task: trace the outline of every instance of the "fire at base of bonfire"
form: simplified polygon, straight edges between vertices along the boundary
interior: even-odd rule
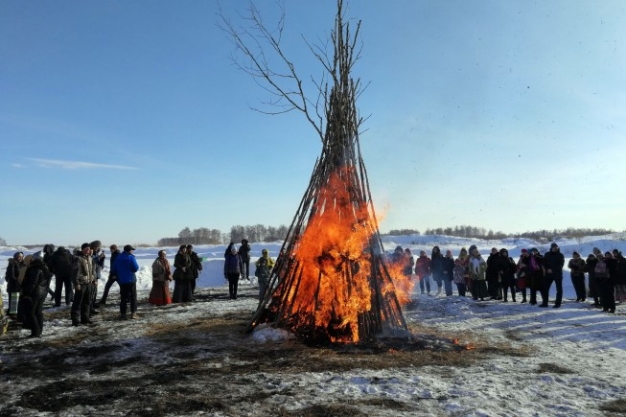
[[[327,183],[321,190],[312,210],[306,229],[295,243],[287,262],[288,266],[280,273],[280,280],[268,308],[267,320],[282,322],[301,338],[332,343],[356,343],[362,341],[362,336],[373,331],[384,335],[409,336],[402,317],[398,300],[409,300],[408,294],[412,289],[412,284],[398,266],[388,270],[380,245],[376,241],[376,227],[369,221],[372,217],[367,204],[355,202],[345,179],[351,177],[353,168],[345,167],[331,174]]]

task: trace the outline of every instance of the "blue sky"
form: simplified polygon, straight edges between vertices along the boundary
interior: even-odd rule
[[[252,111],[271,97],[232,63],[233,45],[219,26],[217,1],[37,1],[0,2],[0,189],[2,197],[0,236],[10,244],[52,243],[67,245],[98,239],[109,243],[155,243],[161,237],[176,236],[182,228],[210,227],[228,232],[232,225],[264,224],[276,226],[291,223],[322,146],[316,134],[299,113],[271,116]],[[619,1],[445,1],[394,0],[389,2],[349,1],[348,18],[362,20],[362,54],[353,75],[368,85],[356,106],[367,119],[360,138],[375,203],[383,217],[381,231],[397,228],[432,228],[466,224],[508,232],[571,227],[626,229],[624,181],[626,148],[626,3]],[[322,45],[332,27],[336,4],[334,0],[310,2],[286,0],[286,28],[283,47],[303,79],[319,78],[322,72],[301,38]],[[222,1],[222,10],[236,25],[245,27],[246,1]],[[277,16],[274,1],[256,1],[257,6],[271,24]]]

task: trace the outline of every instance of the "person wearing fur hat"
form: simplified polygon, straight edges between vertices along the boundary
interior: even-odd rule
[[[550,251],[546,252],[543,259],[543,265],[545,270],[545,274],[542,295],[542,303],[539,307],[548,307],[550,287],[554,281],[556,288],[556,298],[553,308],[560,308],[562,301],[563,291],[562,284],[563,274],[562,270],[564,265],[564,257],[556,243],[552,243],[550,247]]]
[[[584,302],[586,299],[585,269],[585,260],[581,258],[578,252],[574,251],[571,259],[568,263],[568,267],[570,270],[571,280],[577,297],[576,302]]]

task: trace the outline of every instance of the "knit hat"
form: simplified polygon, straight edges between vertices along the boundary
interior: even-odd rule
[[[522,253],[528,253],[528,250],[524,248],[524,249],[521,250]]]

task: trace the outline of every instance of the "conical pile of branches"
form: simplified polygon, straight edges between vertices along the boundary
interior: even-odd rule
[[[354,52],[358,31],[351,37],[349,24],[342,21],[342,4],[340,0],[335,29],[331,35],[334,46],[334,59],[326,65],[332,85],[323,96],[325,103],[325,127],[322,152],[314,167],[310,182],[291,225],[279,257],[271,273],[267,290],[251,322],[249,330],[264,322],[293,331],[303,340],[315,343],[344,343],[371,342],[381,337],[407,335],[406,325],[390,274],[387,268],[365,167],[359,144],[359,117],[355,106],[360,84],[351,78],[351,71],[356,59]]]

